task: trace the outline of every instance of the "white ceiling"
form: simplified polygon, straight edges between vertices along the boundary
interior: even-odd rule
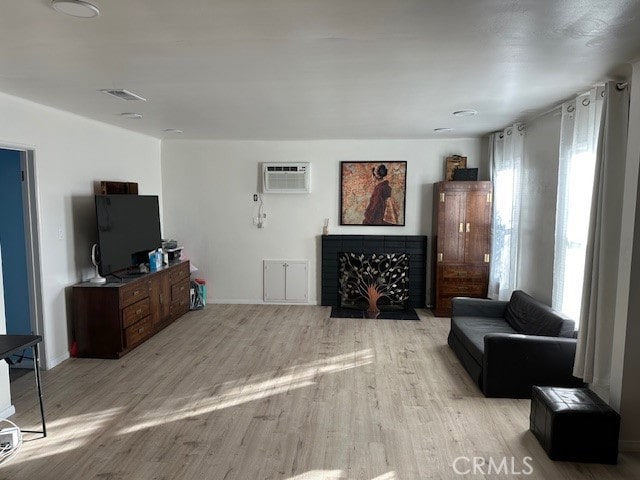
[[[79,19],[60,14],[50,7],[50,0],[13,0],[3,2],[0,20],[0,91],[160,138],[177,137],[162,131],[170,127],[185,130],[178,138],[221,139],[433,138],[433,128],[452,127],[449,137],[478,136],[541,112],[562,100],[624,70],[621,65],[640,56],[640,2],[632,0],[132,0],[90,0],[102,10],[96,19]],[[104,88],[125,88],[147,98],[148,102],[125,102],[98,92]],[[457,118],[453,110],[474,109],[480,112],[476,117]],[[120,112],[142,112],[142,120],[121,119]]]

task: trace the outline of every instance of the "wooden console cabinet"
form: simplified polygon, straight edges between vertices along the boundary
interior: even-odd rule
[[[72,294],[74,334],[79,357],[100,358],[119,358],[171,323],[189,310],[190,290],[190,269],[188,261],[180,261],[155,272],[102,284],[93,284],[86,282],[74,285]]]
[[[433,230],[432,273],[433,277],[432,294],[433,311],[436,316],[451,316],[451,299],[457,296],[486,298],[488,287],[491,241],[492,183],[487,181],[447,181],[434,184],[433,217]]]

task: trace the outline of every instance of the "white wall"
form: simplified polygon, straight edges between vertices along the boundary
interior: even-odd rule
[[[43,327],[45,364],[49,369],[67,358],[69,345],[67,308],[70,286],[91,276],[90,246],[95,240],[95,214],[93,208],[93,182],[99,180],[124,180],[138,182],[141,194],[161,194],[160,140],[114,127],[0,93],[0,146],[33,149],[35,154],[43,303]],[[58,238],[60,229],[63,239]]]
[[[431,235],[432,184],[443,179],[444,161],[447,156],[458,154],[468,156],[468,166],[478,166],[480,162],[481,139],[451,139],[444,140],[245,141],[164,141],[162,148],[163,190],[165,235],[173,237],[185,246],[185,253],[199,269],[198,275],[207,280],[210,300],[233,303],[261,303],[263,294],[262,281],[262,259],[310,259],[309,303],[320,303],[320,236],[324,218],[330,218],[330,234],[366,234]],[[406,160],[408,164],[406,227],[342,227],[338,226],[340,162],[358,160]],[[260,162],[296,162],[307,161],[312,163],[312,193],[308,195],[264,195],[267,218],[266,229],[257,229],[252,222],[258,207],[251,197],[258,191]]]
[[[637,294],[640,288],[640,209],[638,209],[640,190],[639,168],[640,164],[640,100],[640,61],[633,65],[630,98],[629,131],[627,146],[625,178],[623,203],[618,278],[618,294],[616,300],[616,307],[610,397],[612,406],[620,412],[622,418],[620,439],[622,448],[640,451],[640,384],[637,380],[640,375],[640,326],[638,320],[640,313],[640,299]]]
[[[520,251],[516,286],[551,306],[553,273],[555,222],[559,156],[561,110],[557,109],[527,123],[524,144],[522,190],[520,225]]]

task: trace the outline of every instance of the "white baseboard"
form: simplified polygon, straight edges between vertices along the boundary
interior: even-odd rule
[[[310,301],[305,303],[297,302],[293,303],[277,302],[264,302],[263,299],[207,299],[206,304],[240,304],[271,305],[319,305],[318,301],[314,299]]]
[[[15,408],[12,404],[10,406],[1,411],[0,412],[0,418],[6,419],[10,417],[15,414]]]
[[[619,451],[622,452],[631,452],[635,453],[640,452],[640,441],[636,441],[620,440],[619,443]]]
[[[53,368],[71,357],[70,356],[69,351],[62,353],[55,357],[50,359],[46,359],[48,360],[43,366],[43,362],[41,357],[41,367],[45,370],[49,370]]]

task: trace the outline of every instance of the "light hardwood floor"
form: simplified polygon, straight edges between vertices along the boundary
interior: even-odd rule
[[[261,479],[318,480],[322,479],[401,480],[437,478],[640,479],[640,456],[621,453],[618,466],[550,462],[528,428],[529,400],[484,399],[446,344],[449,321],[419,310],[421,321],[329,319],[329,308],[316,306],[208,305],[204,311],[192,312],[120,360],[72,359],[43,374],[49,437],[27,441],[18,456],[0,468],[0,480],[84,480],[175,479],[200,480]],[[12,383],[13,401],[18,413],[11,419],[26,429],[40,426],[32,374]],[[485,476],[487,465],[473,475],[473,456],[502,469]]]

